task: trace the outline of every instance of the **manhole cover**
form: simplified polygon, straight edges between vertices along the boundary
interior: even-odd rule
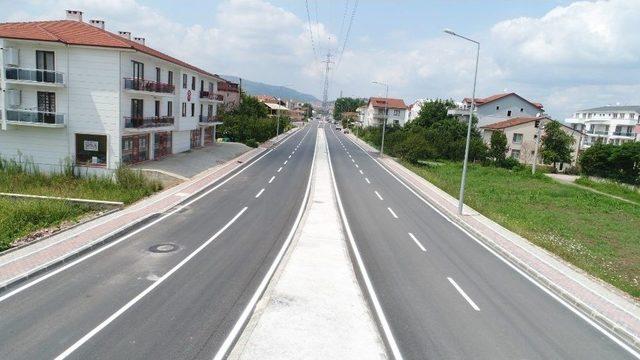
[[[149,248],[150,253],[151,252],[158,253],[165,253],[172,252],[178,249],[177,245],[173,244],[158,244],[160,245],[155,245]]]

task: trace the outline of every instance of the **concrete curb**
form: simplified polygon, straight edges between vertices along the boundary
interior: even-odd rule
[[[640,338],[615,322],[589,306],[572,294],[541,274],[533,268],[518,258],[486,236],[475,229],[462,218],[456,215],[450,213],[448,209],[439,203],[434,201],[418,187],[406,180],[406,176],[387,164],[385,160],[381,161],[377,159],[375,160],[404,181],[404,183],[415,191],[421,194],[423,198],[436,208],[449,219],[471,234],[497,253],[510,263],[534,279],[541,285],[563,300],[570,304],[576,309],[599,325],[608,330],[622,341],[626,343],[637,351],[640,351]],[[411,174],[415,175],[415,180],[429,184],[431,184],[425,179],[407,169],[394,159],[387,157],[388,161],[393,161],[397,166],[401,167]],[[378,151],[358,138],[352,137],[352,141],[358,141],[361,145],[363,144],[372,151]],[[480,213],[465,205],[465,208],[479,214]]]

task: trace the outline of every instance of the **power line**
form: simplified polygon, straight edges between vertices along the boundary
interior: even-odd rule
[[[338,40],[342,39],[346,18],[349,8],[349,0],[345,0],[345,5],[343,13],[342,21],[341,22],[339,34],[337,38]]]
[[[305,0],[308,23],[309,33],[315,61],[319,61],[318,56],[315,44],[313,32],[311,22],[308,0]]]
[[[356,13],[359,0],[355,0],[355,2],[352,11],[349,23],[341,51],[339,55],[338,60],[336,67],[336,69],[338,68],[340,64],[346,47],[351,30],[352,26]]]

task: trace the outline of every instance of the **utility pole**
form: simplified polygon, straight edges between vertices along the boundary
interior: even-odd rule
[[[323,98],[322,107],[324,114],[325,112],[325,116],[328,115],[328,96],[329,78],[330,64],[331,64],[335,63],[331,60],[331,56],[330,50],[327,54],[327,56],[326,60],[322,61],[325,65],[325,74],[324,79]]]

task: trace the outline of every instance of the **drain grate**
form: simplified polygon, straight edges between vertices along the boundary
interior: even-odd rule
[[[175,251],[178,249],[178,246],[174,244],[160,244],[152,246],[149,249],[150,252],[159,253],[167,253]]]

